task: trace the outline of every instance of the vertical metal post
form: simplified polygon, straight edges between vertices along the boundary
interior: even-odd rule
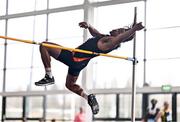
[[[84,14],[84,21],[92,24],[94,23],[94,8],[95,7],[91,6],[91,4],[89,0],[85,0],[84,3],[84,8],[83,6]],[[93,79],[92,74],[93,76],[92,65],[94,64],[90,63],[89,66],[90,69],[88,69],[88,72],[86,68],[83,70],[82,75],[82,86],[85,91],[87,91],[87,78],[89,81],[93,81]],[[88,110],[89,108],[88,104],[83,100],[81,100],[81,103],[84,107],[85,105],[86,111],[86,115],[85,115],[87,120],[85,121],[92,121],[93,117],[91,112]],[[88,36],[88,32],[85,28],[83,34],[83,40],[87,40]]]
[[[43,98],[43,120],[46,120],[47,114],[47,95],[44,95]],[[49,23],[49,13],[47,13],[46,21],[47,19],[46,28],[46,40],[47,42],[49,37],[48,36],[49,27],[48,29]],[[47,0],[47,11],[49,8],[49,0]],[[45,86],[44,91],[47,91],[47,86]]]
[[[119,113],[121,112],[119,112],[120,104],[119,99],[120,101],[119,94],[116,94],[116,119],[120,118],[119,117]]]
[[[82,86],[84,89],[84,90],[88,89],[86,87],[87,82],[86,84],[87,78],[87,69],[85,68],[82,72],[82,79],[83,83],[82,81]],[[88,9],[89,1],[84,1],[84,7],[85,5],[84,10],[84,21],[88,22]],[[83,39],[84,41],[87,40],[88,36],[87,30],[84,29],[83,32]],[[83,104],[84,104],[82,100],[81,102]]]
[[[144,65],[144,70],[143,73],[144,71],[143,77],[144,75],[143,82],[144,82],[143,85],[147,84],[146,77],[146,14],[147,4],[146,0],[144,2],[144,27],[145,25],[144,34],[144,61],[143,59]]]
[[[49,13],[47,13],[46,20],[47,20],[46,27],[46,41],[48,41],[49,36],[48,35],[49,27],[48,29],[49,25]],[[49,8],[49,0],[47,0],[47,11]]]
[[[145,109],[148,107],[149,95],[148,93],[143,93],[142,96],[142,118],[144,118],[146,114],[147,110]]]
[[[133,41],[133,60],[134,58],[133,62],[132,75],[132,104],[131,108],[132,106],[131,110],[131,114],[132,122],[135,122],[135,104],[136,98],[135,100],[136,94],[136,89],[135,74],[135,67],[137,62],[136,57],[136,34]],[[134,23],[136,23],[137,9],[137,7],[135,7],[134,10]]]
[[[175,122],[177,121],[177,93],[173,93],[172,96],[172,106],[171,104],[172,108],[172,121]]]
[[[7,41],[5,38],[4,49],[4,64],[3,68],[4,66],[3,71],[3,81],[2,92],[5,92],[6,82],[6,64],[7,60],[6,62],[7,58]],[[2,99],[2,119],[1,117],[2,122],[4,122],[6,115],[6,96],[3,96]],[[5,36],[7,36],[7,31],[8,23],[8,19],[6,19],[5,22]],[[10,1],[6,0],[6,15],[8,15],[8,6],[9,2]]]
[[[47,111],[47,95],[44,95],[43,98],[43,119],[45,120],[46,119]],[[46,93],[47,89],[47,86],[45,86],[44,90]]]
[[[26,121],[27,117],[26,114],[27,116],[26,109],[27,108],[26,105],[27,96],[23,96],[23,102],[22,106],[23,110],[22,115],[24,121]]]

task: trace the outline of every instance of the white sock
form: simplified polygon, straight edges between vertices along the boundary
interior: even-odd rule
[[[87,100],[88,100],[88,95],[83,91],[82,90],[81,96]]]
[[[47,75],[51,78],[54,77],[52,75],[51,68],[45,68],[45,71]]]

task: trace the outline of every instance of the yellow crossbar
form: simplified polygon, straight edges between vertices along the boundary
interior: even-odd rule
[[[135,61],[133,60],[135,59],[127,57],[123,56],[118,56],[107,54],[102,53],[98,53],[90,51],[78,49],[70,48],[57,45],[44,43],[37,42],[29,40],[26,40],[14,38],[5,36],[0,36],[0,38],[14,41],[22,42],[32,44],[42,45],[46,47],[52,48],[56,48],[61,49],[68,50],[72,52],[77,52],[89,54],[108,57],[114,58],[123,59],[131,61]]]

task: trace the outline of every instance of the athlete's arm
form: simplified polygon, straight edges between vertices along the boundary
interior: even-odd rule
[[[114,42],[112,43],[118,44],[122,42],[124,41],[122,40],[125,40],[129,38],[134,35],[136,31],[142,30],[144,27],[142,24],[142,22],[135,24],[132,28],[127,31],[125,31],[125,32],[120,34],[113,38],[115,39],[111,40]]]
[[[92,26],[86,22],[80,22],[79,25],[81,27],[89,30],[90,34],[93,36],[101,36],[105,34],[102,34],[96,29]]]
[[[129,37],[126,39],[122,41],[125,42],[126,42],[131,40],[135,37],[135,33],[133,34]]]
[[[128,30],[124,32],[119,34],[116,36],[106,36],[100,39],[99,42],[100,43],[102,43],[100,44],[104,46],[101,46],[102,51],[103,50],[106,50],[111,49],[115,47],[125,40],[132,36],[135,32],[140,30],[144,28],[144,26],[142,26],[142,23],[137,23],[135,26]]]
[[[125,42],[132,40],[135,36],[135,33],[133,34],[125,40],[122,41]],[[132,24],[130,29],[129,27],[128,30],[133,28],[136,24],[136,22],[132,22],[134,23]]]

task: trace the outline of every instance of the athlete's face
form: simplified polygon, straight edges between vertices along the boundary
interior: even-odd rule
[[[121,33],[125,32],[125,29],[123,28],[117,28],[119,29],[115,29],[111,31],[110,32],[111,37],[112,36],[116,36]]]

